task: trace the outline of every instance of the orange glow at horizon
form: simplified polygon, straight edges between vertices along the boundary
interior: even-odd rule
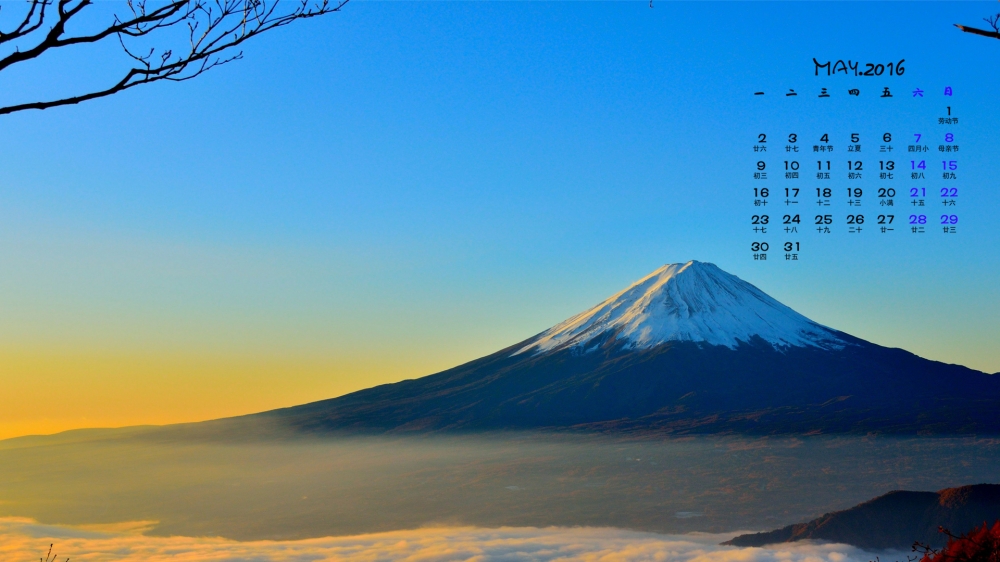
[[[0,439],[29,435],[50,434],[73,429],[190,422],[247,414],[334,397],[382,383],[429,374],[438,362],[431,360],[414,362],[390,357],[310,358],[273,356],[213,355],[189,353],[89,351],[41,349],[0,349]]]

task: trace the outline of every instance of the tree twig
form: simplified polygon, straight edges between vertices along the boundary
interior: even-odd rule
[[[16,64],[35,60],[52,50],[72,45],[97,43],[115,35],[124,53],[135,63],[117,82],[104,88],[45,101],[36,101],[0,107],[0,115],[34,109],[40,110],[77,103],[114,94],[140,85],[165,80],[178,82],[192,79],[211,69],[242,58],[242,51],[235,51],[243,42],[262,33],[294,22],[340,11],[350,0],[288,0],[174,0],[147,9],[146,0],[127,0],[129,17],[115,16],[112,22],[101,29],[89,33],[67,34],[68,23],[94,3],[90,0],[29,0],[26,12],[10,32],[0,31],[0,47],[6,47],[9,52],[0,55],[0,72]],[[184,49],[150,47],[138,52],[131,42],[153,36],[158,31],[176,26],[187,27],[187,40]],[[54,3],[56,13],[47,8]]]

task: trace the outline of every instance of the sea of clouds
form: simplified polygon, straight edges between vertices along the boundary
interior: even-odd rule
[[[772,548],[742,548],[719,546],[720,542],[732,538],[733,534],[662,535],[607,528],[515,528],[435,527],[360,535],[288,541],[256,541],[242,542],[210,537],[159,537],[143,535],[156,522],[140,522],[108,526],[75,527],[46,525],[24,518],[0,518],[0,560],[29,562],[45,555],[51,542],[60,562],[68,557],[73,562],[139,561],[283,562],[351,560],[443,562],[462,561],[578,561],[791,562],[868,562],[877,556],[843,544],[798,543]],[[881,560],[893,560],[882,553]]]

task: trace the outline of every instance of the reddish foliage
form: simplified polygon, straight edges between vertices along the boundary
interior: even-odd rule
[[[944,529],[940,529],[950,537],[945,548],[940,551],[927,550],[920,562],[1000,562],[1000,519],[991,527],[986,523],[961,536],[956,536]]]

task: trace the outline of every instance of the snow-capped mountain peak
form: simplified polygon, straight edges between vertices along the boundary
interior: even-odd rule
[[[537,353],[569,347],[586,346],[590,341],[610,335],[618,340],[625,340],[628,347],[645,348],[672,341],[690,341],[733,348],[758,336],[776,348],[795,346],[838,350],[846,345],[837,332],[810,320],[772,298],[753,285],[709,263],[690,261],[686,263],[665,265],[591,309],[575,316],[540,334],[528,345],[516,351],[514,355],[527,352]]]

